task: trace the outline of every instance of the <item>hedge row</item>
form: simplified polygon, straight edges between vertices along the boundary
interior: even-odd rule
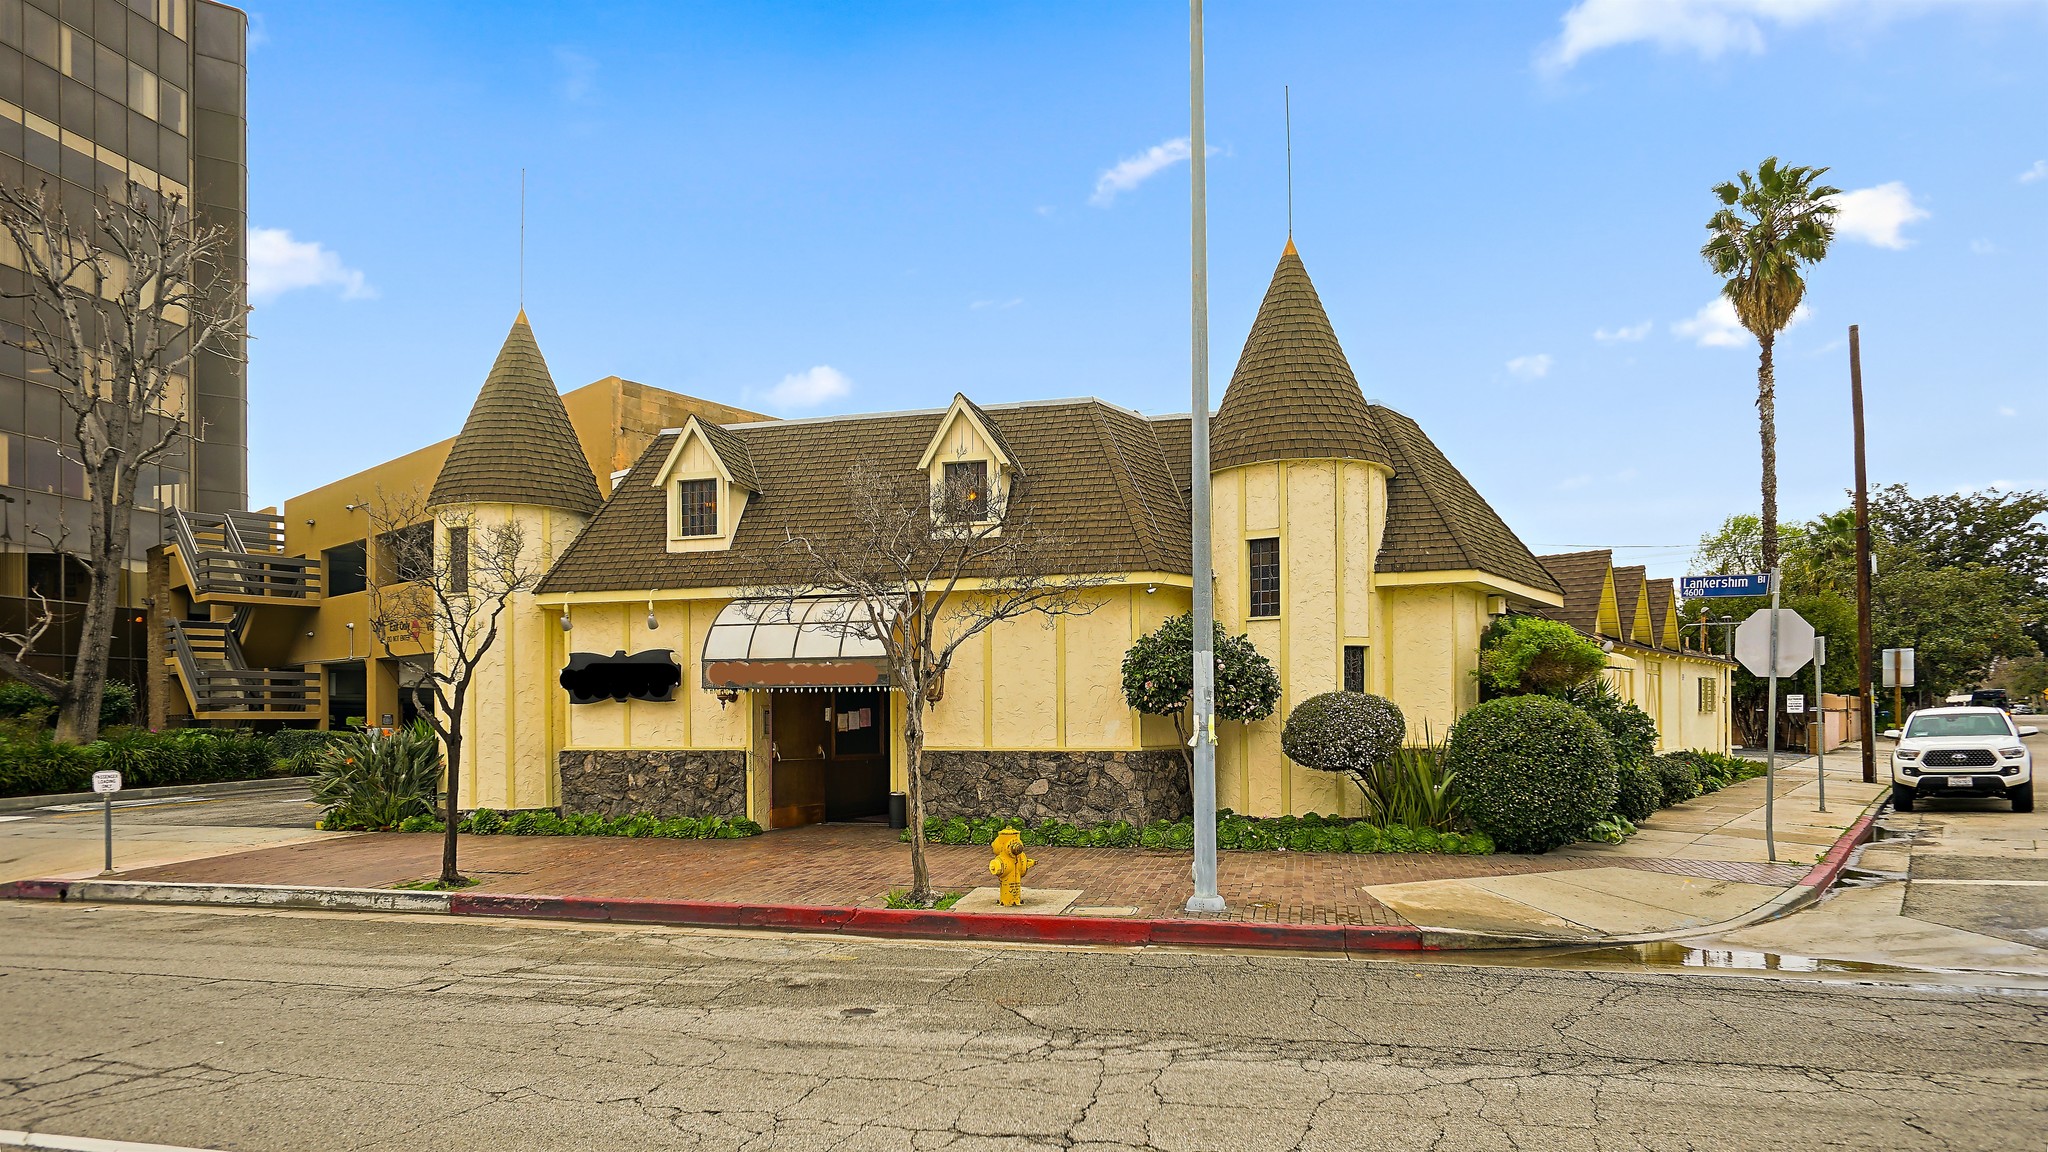
[[[745,838],[761,834],[765,830],[753,820],[718,817],[659,817],[642,813],[617,818],[593,814],[562,816],[550,810],[520,811],[507,816],[487,807],[462,818],[457,831],[477,835],[550,836],[599,836],[682,839],[724,839]],[[411,817],[397,826],[398,832],[443,832],[446,824],[434,817]]]
[[[1218,848],[1236,851],[1299,851],[1333,853],[1429,853],[1482,855],[1494,852],[1493,842],[1481,833],[1440,832],[1403,826],[1381,827],[1363,820],[1316,814],[1264,818],[1248,817],[1223,809],[1217,815]],[[1193,821],[1156,821],[1139,827],[1123,821],[1083,827],[1052,819],[1037,821],[929,817],[924,828],[926,842],[953,845],[988,845],[1004,827],[1016,828],[1025,846],[1132,848],[1184,852],[1193,848]],[[907,842],[912,834],[906,829],[899,838]]]
[[[325,733],[282,732],[266,738],[234,730],[191,728],[159,733],[133,728],[112,728],[100,740],[82,746],[55,742],[48,731],[16,724],[0,726],[0,797],[84,792],[90,789],[92,773],[103,768],[122,771],[124,788],[186,785],[303,774],[310,737],[325,739]]]

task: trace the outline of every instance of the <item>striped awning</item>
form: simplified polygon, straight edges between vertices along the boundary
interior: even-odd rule
[[[887,688],[892,683],[885,649],[865,606],[851,598],[807,597],[794,599],[762,598],[735,600],[722,609],[707,632],[702,653],[702,685],[706,690],[741,689],[829,690],[853,688]]]

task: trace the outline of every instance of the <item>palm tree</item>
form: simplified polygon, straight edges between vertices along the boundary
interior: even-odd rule
[[[1762,459],[1761,554],[1766,570],[1774,569],[1779,559],[1775,427],[1775,386],[1773,356],[1775,337],[1790,324],[1806,290],[1801,267],[1823,260],[1835,232],[1831,218],[1837,210],[1830,200],[1841,190],[1816,183],[1828,168],[1781,167],[1775,156],[1762,161],[1756,173],[1740,172],[1737,181],[1723,183],[1713,190],[1723,205],[1707,223],[1711,236],[1700,252],[1714,272],[1724,278],[1723,295],[1731,302],[1740,323],[1757,338],[1760,346],[1757,406],[1759,412]]]

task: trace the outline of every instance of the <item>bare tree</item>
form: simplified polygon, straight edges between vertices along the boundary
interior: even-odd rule
[[[846,598],[855,607],[843,623],[826,626],[881,644],[903,702],[912,870],[911,902],[928,906],[933,902],[923,836],[925,813],[922,775],[926,711],[943,699],[946,674],[961,645],[1001,621],[1037,616],[1050,624],[1055,616],[1088,614],[1097,605],[1087,591],[1111,583],[1112,577],[1061,572],[1062,539],[1014,512],[1014,494],[971,484],[933,485],[922,472],[885,467],[864,458],[844,477],[852,515],[843,530],[801,536],[786,531],[780,552],[756,560],[767,571],[788,571],[791,576],[746,589],[747,594],[777,601],[787,611],[801,598],[823,595]]]
[[[543,574],[538,545],[530,546],[523,526],[515,520],[483,519],[454,508],[431,512],[423,495],[416,490],[394,496],[380,493],[368,511],[378,558],[368,597],[370,630],[387,657],[400,657],[421,646],[430,654],[428,664],[412,689],[416,706],[445,746],[444,842],[441,881],[445,886],[464,883],[458,869],[459,771],[464,741],[464,712],[475,676],[498,639],[504,618],[518,595],[531,590]]]
[[[63,534],[47,537],[53,549],[80,562],[88,576],[79,649],[68,678],[32,668],[27,659],[55,618],[48,602],[21,633],[0,635],[0,670],[44,692],[56,700],[58,740],[84,743],[96,738],[123,571],[129,555],[135,489],[141,469],[173,457],[190,432],[185,406],[194,363],[203,355],[239,361],[247,311],[239,278],[226,266],[233,235],[224,227],[199,225],[177,195],[163,195],[130,182],[125,200],[98,198],[91,221],[73,221],[47,188],[31,190],[0,184],[0,221],[26,279],[26,290],[5,295],[30,302],[22,336],[7,339],[54,376],[69,420],[69,442],[62,447],[83,469],[90,524],[82,547]]]

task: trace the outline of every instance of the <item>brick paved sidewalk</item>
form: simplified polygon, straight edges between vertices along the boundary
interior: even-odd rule
[[[479,892],[687,899],[750,903],[879,906],[889,889],[908,886],[909,847],[879,825],[839,824],[780,830],[749,839],[696,841],[585,837],[463,836],[460,851],[464,873],[480,881]],[[1234,919],[1321,924],[1402,924],[1403,920],[1363,891],[1370,885],[1437,879],[1490,877],[1596,866],[1596,862],[1525,856],[1357,855],[1287,852],[1225,852],[1221,860],[1222,888]],[[434,834],[368,834],[125,872],[122,879],[370,887],[385,887],[438,874],[442,838]],[[1030,877],[1033,887],[1082,890],[1077,906],[1135,909],[1134,916],[1178,916],[1189,891],[1189,856],[1184,853],[1046,846],[1029,850],[1038,863]],[[944,891],[965,891],[989,883],[985,847],[930,845],[927,851],[935,885]]]
[[[1423,925],[1503,932],[1525,923],[1621,932],[1602,918],[1612,911],[1624,924],[1649,902],[1652,918],[1686,919],[1688,906],[1700,904],[1697,923],[1719,918],[1727,908],[1756,904],[1800,881],[1817,846],[1829,845],[1875,791],[1843,780],[1835,815],[1814,816],[1806,800],[1811,762],[1783,774],[1779,804],[1780,864],[1764,861],[1760,834],[1762,781],[1751,781],[1659,813],[1626,845],[1578,845],[1544,856],[1357,855],[1290,852],[1224,852],[1219,883],[1233,920],[1326,925]],[[879,824],[837,824],[782,830],[743,840],[683,841],[655,839],[497,836],[462,838],[462,867],[486,893],[699,900],[739,903],[875,907],[909,880],[909,848]],[[442,841],[436,834],[355,835],[124,872],[123,879],[378,888],[437,875]],[[1031,888],[1080,890],[1074,909],[1154,918],[1181,916],[1190,887],[1189,854],[1122,849],[1035,847]],[[961,893],[989,883],[985,846],[929,846],[934,886]],[[1591,903],[1592,916],[1571,910]]]

